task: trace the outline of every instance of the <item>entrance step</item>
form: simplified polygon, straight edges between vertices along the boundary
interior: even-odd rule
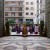
[[[15,32],[11,32],[10,36],[11,35],[22,35],[22,32],[19,33]],[[31,33],[29,31],[27,35],[35,35],[39,35],[39,31],[37,34],[34,33],[36,32]]]

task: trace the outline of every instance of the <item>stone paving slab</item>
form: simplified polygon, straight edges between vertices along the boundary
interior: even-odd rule
[[[50,39],[45,37],[22,37],[14,36],[10,36],[8,37],[4,37],[0,38],[0,50],[46,50],[50,50]],[[14,48],[15,48],[16,49],[14,49]]]

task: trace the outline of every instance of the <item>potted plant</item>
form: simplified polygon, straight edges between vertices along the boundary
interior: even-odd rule
[[[44,33],[43,29],[44,31],[44,21],[42,19],[40,22],[40,35],[43,36],[43,31]]]
[[[44,36],[47,37],[47,26],[45,24],[44,29]]]
[[[10,35],[9,28],[9,21],[7,21],[6,24],[6,35]]]

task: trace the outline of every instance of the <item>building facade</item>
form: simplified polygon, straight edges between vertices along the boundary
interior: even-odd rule
[[[44,20],[45,23],[45,0],[37,0],[37,16],[39,20],[40,21],[40,20]],[[39,22],[39,23],[40,23],[41,22]]]
[[[46,19],[47,31],[47,36],[50,37],[50,0],[46,0]]]
[[[23,20],[23,0],[5,0],[4,7],[4,15],[5,19],[4,17],[5,21],[10,20],[17,22],[16,23]]]
[[[28,0],[5,0],[4,7],[4,18],[5,16],[4,21],[11,20],[16,21],[14,22],[19,23],[22,22],[20,23],[25,22],[29,22],[27,21],[31,22],[34,22],[34,18],[37,17],[37,0],[30,0],[32,1]]]
[[[34,20],[37,16],[37,0],[30,0],[32,1],[28,0],[24,0],[24,9],[23,7],[24,11],[24,21],[25,21],[29,22],[28,21],[32,22],[36,22]]]

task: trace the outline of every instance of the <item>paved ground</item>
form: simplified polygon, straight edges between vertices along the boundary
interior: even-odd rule
[[[8,37],[4,37],[0,38],[0,50],[50,50],[50,39],[45,37],[22,37],[14,36],[10,36]]]

